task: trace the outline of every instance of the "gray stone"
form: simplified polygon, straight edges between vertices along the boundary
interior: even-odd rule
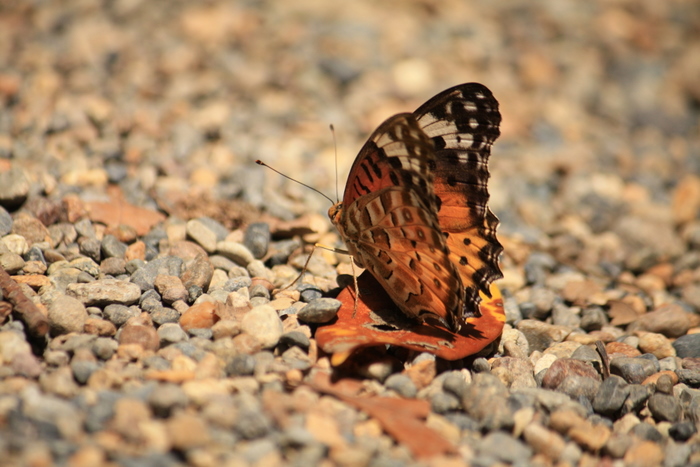
[[[651,375],[658,371],[658,362],[654,362],[648,359],[640,357],[619,357],[611,359],[611,373],[621,376],[628,382],[638,384]]]
[[[322,297],[323,297],[323,293],[321,290],[310,284],[301,284],[296,288],[301,292],[301,296],[300,300],[303,302],[309,303]]]
[[[240,290],[242,288],[251,286],[252,282],[251,278],[247,276],[239,276],[228,279],[222,288],[227,292],[232,292]]]
[[[144,292],[141,296],[139,300],[139,305],[144,311],[151,312],[155,311],[163,307],[160,294],[154,289],[149,289]]]
[[[488,373],[479,373],[475,375],[472,383],[468,385],[461,400],[462,406],[467,414],[479,422],[482,428],[488,430],[495,430],[502,429],[510,431],[514,424],[514,415],[511,411],[507,402],[508,394],[508,390],[498,378]]]
[[[696,432],[697,434],[697,429],[694,423],[689,421],[685,421],[681,422],[675,423],[669,428],[669,434],[675,441],[684,442],[691,438]]]
[[[187,333],[177,324],[173,322],[170,322],[163,324],[157,329],[157,333],[160,340],[161,348],[174,343],[185,341],[188,339]]]
[[[87,238],[83,237],[78,241],[79,249],[80,253],[96,261],[100,261],[102,254],[102,243],[95,238]]]
[[[679,369],[675,371],[679,378],[680,382],[692,387],[700,387],[700,370],[696,369]]]
[[[172,308],[168,307],[160,307],[156,309],[151,311],[150,314],[151,318],[155,324],[159,325],[163,325],[167,323],[178,323],[181,315],[178,311]]]
[[[608,320],[602,308],[597,306],[591,306],[593,307],[588,307],[582,310],[580,322],[579,326],[588,332],[602,329],[602,327],[606,325]]]
[[[118,343],[115,339],[104,337],[98,337],[94,342],[92,346],[92,351],[95,356],[100,359],[105,361],[110,359],[114,354],[118,347]]]
[[[117,303],[118,304],[131,304],[137,301],[141,295],[141,290],[138,285],[130,282],[121,281],[114,279],[104,279],[85,284],[69,284],[66,289],[66,294],[76,298],[86,305],[105,305]]]
[[[99,363],[89,360],[73,360],[70,365],[73,375],[76,381],[81,384],[86,384],[89,378],[95,370],[96,371],[100,366]]]
[[[170,416],[174,410],[187,407],[188,402],[188,398],[186,394],[179,385],[168,383],[164,383],[157,386],[150,394],[147,399],[148,403],[155,415],[162,418],[166,418]]]
[[[286,350],[282,354],[282,361],[285,365],[291,369],[297,369],[302,371],[306,371],[311,367],[313,363],[308,356],[301,348],[294,346]]]
[[[301,349],[307,352],[310,346],[310,339],[303,333],[299,331],[291,331],[282,335],[278,344],[278,348],[283,351],[293,346],[299,347]]]
[[[651,442],[659,443],[663,442],[664,437],[662,433],[659,432],[657,428],[650,424],[646,422],[642,422],[634,426],[629,432],[634,435],[643,440],[653,441]]]
[[[488,434],[481,440],[478,446],[478,451],[479,455],[496,459],[509,464],[517,464],[532,457],[532,449],[519,440],[508,434],[500,431],[496,431]]]
[[[118,328],[125,324],[128,319],[139,315],[140,311],[137,307],[128,307],[124,305],[116,304],[110,304],[105,307],[103,313],[104,317],[114,324]]]
[[[445,414],[459,409],[460,405],[460,399],[453,394],[440,391],[442,392],[437,392],[430,397],[431,408],[433,412],[440,414]]]
[[[270,240],[270,229],[269,224],[260,222],[258,223],[251,223],[245,231],[243,244],[248,248],[256,259],[261,259],[267,252]]]
[[[127,250],[127,245],[119,240],[113,235],[105,235],[101,243],[101,252],[104,257],[124,257]]]
[[[0,237],[4,236],[11,232],[12,228],[13,220],[11,216],[4,207],[0,206]]]
[[[222,241],[217,243],[216,250],[219,254],[233,261],[237,264],[242,266],[246,266],[255,259],[251,251],[244,245],[240,243],[229,241]]]
[[[149,262],[144,266],[135,270],[131,276],[131,282],[136,284],[144,291],[154,288],[154,283],[157,276],[162,275],[170,275],[180,277],[184,269],[184,263],[182,259],[174,256],[169,256],[155,259]]]
[[[78,235],[88,238],[96,238],[96,232],[94,226],[91,221],[87,218],[83,218],[75,223],[74,227]]]
[[[442,385],[445,392],[452,394],[458,398],[462,398],[467,388],[467,383],[465,379],[461,373],[457,371],[448,373],[444,378]]]
[[[664,421],[675,422],[679,420],[681,413],[681,408],[679,402],[671,395],[658,392],[649,397],[647,405],[655,420],[658,421]]]
[[[99,276],[100,269],[97,263],[91,259],[86,257],[80,257],[82,258],[77,258],[69,262],[69,267],[72,267],[84,272],[95,278]]]
[[[530,351],[538,350],[543,351],[549,347],[552,343],[561,342],[567,337],[570,332],[568,328],[549,324],[535,320],[525,319],[516,324],[516,328],[524,334],[529,344]]]
[[[237,433],[243,438],[249,440],[263,437],[268,434],[271,428],[271,423],[261,409],[255,406],[241,406],[237,418],[234,428]]]
[[[260,284],[256,284],[251,286],[249,290],[249,296],[251,299],[256,297],[260,297],[264,298],[269,301],[270,299],[270,294],[268,289],[264,286]]]
[[[227,363],[225,369],[227,376],[248,376],[253,374],[255,369],[255,359],[253,356],[246,354],[238,354],[230,359]]]
[[[312,301],[302,308],[298,313],[298,318],[302,321],[309,323],[327,323],[335,318],[339,309],[342,304],[340,301],[330,298],[319,298]]]
[[[612,375],[602,382],[593,400],[592,405],[595,412],[608,417],[615,417],[622,409],[623,405],[629,394],[629,386],[624,379],[618,376]]]
[[[557,294],[551,289],[541,286],[534,286],[530,291],[530,300],[535,307],[534,317],[538,319],[542,319],[548,316],[554,305]]]
[[[672,345],[676,351],[676,355],[681,358],[700,358],[700,333],[694,333],[685,335],[678,338],[672,343]]]
[[[386,388],[395,391],[404,398],[415,398],[417,393],[417,389],[414,383],[407,375],[398,373],[390,375],[385,381],[384,384]],[[457,401],[458,405],[459,401]]]

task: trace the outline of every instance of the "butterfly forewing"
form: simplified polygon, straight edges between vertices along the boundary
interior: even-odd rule
[[[434,172],[434,189],[441,202],[438,217],[441,229],[445,232],[451,260],[459,265],[458,270],[466,290],[465,314],[478,313],[479,291],[488,296],[491,282],[503,276],[497,263],[502,247],[496,238],[497,218],[487,207],[489,196],[487,185],[489,176],[488,161],[492,144],[500,134],[499,129],[501,118],[496,100],[488,88],[476,83],[469,83],[449,89],[437,95],[414,112],[422,129],[435,145],[436,166]]]
[[[437,218],[437,199],[434,194],[432,171],[435,161],[434,148],[431,141],[420,129],[413,114],[401,114],[387,120],[370,138],[363,148],[351,170],[343,200],[341,213],[334,220],[355,260],[371,272],[403,312],[410,317],[424,319],[428,316],[435,317],[455,328],[454,317],[461,308],[464,298],[458,272],[448,256]]]

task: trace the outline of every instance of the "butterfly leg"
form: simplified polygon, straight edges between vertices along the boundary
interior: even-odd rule
[[[352,257],[349,251],[341,249],[328,246],[321,244],[317,243],[312,246],[312,249],[300,273],[293,282],[283,288],[282,290],[285,290],[291,287],[298,282],[306,271],[309,263],[316,248],[320,248],[340,254],[348,255]],[[360,293],[358,291],[357,279],[354,268],[353,262],[351,260],[351,264],[355,286],[356,293]]]
[[[357,305],[359,297],[359,287],[358,282],[357,275],[354,268],[354,262],[351,255],[351,269],[353,277],[354,282],[355,294],[354,306],[353,315],[353,319],[355,318],[357,310]]]

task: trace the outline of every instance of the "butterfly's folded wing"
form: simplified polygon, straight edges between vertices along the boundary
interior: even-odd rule
[[[350,224],[358,222],[361,216],[366,215],[372,218],[371,226],[362,230],[356,242],[359,258],[397,304],[407,315],[423,320],[430,317],[440,320],[452,329],[456,329],[464,301],[464,291],[455,265],[451,262],[433,210],[429,209],[415,192],[399,187],[388,187],[363,198],[355,209],[348,212]]]
[[[433,191],[433,172],[435,157],[433,144],[421,130],[412,114],[399,114],[385,121],[367,141],[351,169],[342,204],[343,210],[337,224],[351,252],[379,281],[394,301],[408,316],[422,319],[432,314],[455,330],[464,300],[464,295],[456,267],[449,259],[436,216],[438,200]]]
[[[440,200],[438,219],[441,228],[446,234],[451,259],[458,267],[467,295],[465,314],[478,313],[479,291],[489,297],[490,284],[502,276],[498,263],[498,258],[503,249],[496,236],[498,220],[487,206],[489,196],[487,185],[489,176],[488,161],[492,144],[500,134],[499,127],[501,119],[497,102],[489,89],[479,83],[468,83],[451,88],[435,96],[414,112],[420,127],[435,145],[434,191]]]

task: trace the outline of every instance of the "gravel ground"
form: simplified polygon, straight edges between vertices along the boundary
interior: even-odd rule
[[[9,288],[0,309],[0,465],[136,466],[415,465],[592,465],[670,466],[700,465],[700,10],[696,1],[547,1],[235,2],[32,0],[0,3],[0,263],[40,314],[26,314],[27,304],[10,305]],[[375,411],[313,379],[331,365],[314,341],[315,324],[306,324],[296,313],[310,302],[324,315],[338,290],[337,275],[350,273],[348,259],[324,251],[313,258],[302,287],[279,291],[303,266],[302,242],[340,243],[325,216],[327,200],[252,163],[257,158],[333,196],[335,192],[335,150],[328,124],[335,124],[341,181],[368,133],[392,113],[411,110],[448,86],[473,80],[487,85],[500,102],[504,122],[491,159],[491,207],[501,220],[503,290],[507,322],[496,354],[449,364],[427,354],[389,353],[377,361],[357,363],[361,393],[429,407],[418,424],[450,448],[428,457],[380,424]]]

